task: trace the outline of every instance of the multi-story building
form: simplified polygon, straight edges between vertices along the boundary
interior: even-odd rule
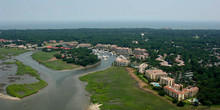
[[[115,50],[116,53],[119,54],[131,54],[132,53],[132,49],[125,47],[117,47]]]
[[[174,82],[174,79],[169,77],[161,77],[160,80],[160,84],[166,84],[168,86],[173,86]]]
[[[148,50],[145,49],[135,48],[133,51],[134,54],[137,55],[142,55]]]
[[[95,47],[99,49],[104,49],[108,48],[108,45],[102,44],[97,44]]]
[[[130,61],[126,58],[124,56],[120,55],[120,56],[116,58],[115,62],[117,66],[128,66],[130,63]]]
[[[167,73],[162,71],[163,70],[157,69],[150,69],[145,71],[145,76],[150,79],[155,80],[157,80],[161,78],[162,77],[167,77]]]
[[[182,84],[178,84],[174,83],[173,85],[173,89],[174,88],[178,90],[181,90],[179,89],[184,87],[183,86]]]
[[[181,100],[185,99],[185,97],[184,92],[176,89],[171,86],[165,86],[164,89],[165,92],[171,97],[178,99],[178,101]]]
[[[56,42],[57,44],[56,40],[50,40],[49,43],[55,44]]]
[[[117,45],[111,45],[110,48],[111,51],[115,51],[117,47]]]
[[[145,63],[143,63],[137,68],[139,68],[139,72],[143,74],[144,74],[146,66],[147,67],[149,66]]]
[[[80,47],[86,48],[91,47],[91,44],[88,44],[82,43],[77,46]]]
[[[185,93],[185,97],[187,98],[195,96],[198,92],[199,88],[197,87],[187,86],[189,87],[187,87],[181,90]]]
[[[0,39],[0,42],[6,42],[8,41],[4,39]]]

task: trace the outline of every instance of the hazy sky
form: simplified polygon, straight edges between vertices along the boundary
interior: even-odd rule
[[[9,21],[110,21],[132,21],[130,20],[137,21],[170,21],[220,21],[220,0],[1,0],[0,5],[0,22]]]

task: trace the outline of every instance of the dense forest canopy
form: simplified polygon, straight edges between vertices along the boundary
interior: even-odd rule
[[[220,104],[220,66],[215,64],[220,62],[220,60],[216,57],[220,52],[220,30],[183,30],[153,29],[139,28],[137,29],[59,29],[37,30],[1,30],[0,38],[13,40],[17,39],[24,40],[24,43],[42,43],[43,41],[56,40],[73,41],[77,41],[81,43],[91,43],[93,46],[99,43],[106,44],[115,44],[119,46],[135,48],[138,47],[143,48],[148,50],[150,58],[145,60],[151,65],[162,69],[167,72],[172,73],[173,76],[177,78],[182,74],[183,75],[187,72],[193,72],[194,74],[193,80],[197,83],[188,82],[186,83],[186,79],[181,79],[177,80],[178,82],[188,84],[190,85],[195,84],[200,88],[198,95],[200,102],[206,105],[216,104]],[[163,55],[165,54],[169,55],[174,54],[173,56],[169,56],[165,59],[172,63],[176,55],[181,55],[181,57],[185,63],[185,66],[180,67],[176,65],[169,67],[160,66],[158,61],[154,61],[159,55]],[[132,41],[138,41],[138,44],[132,43]],[[142,39],[141,33],[145,33]]]

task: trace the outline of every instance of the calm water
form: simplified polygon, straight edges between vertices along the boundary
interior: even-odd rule
[[[4,30],[7,29],[65,29],[84,28],[156,28],[156,29],[160,28],[164,28],[183,29],[220,29],[220,22],[154,22],[156,21],[150,22],[128,22],[122,21],[124,22],[0,22],[0,29]]]
[[[114,61],[115,57],[110,56],[109,60],[107,61],[102,61],[100,65],[93,67],[85,69],[74,70],[70,71],[54,71],[47,68],[35,61],[29,56],[34,52],[28,52],[18,56],[17,59],[25,64],[30,66],[37,70],[44,81],[45,80],[48,84],[48,86],[39,92],[35,94],[25,98],[19,101],[13,101],[2,99],[0,97],[0,110],[83,110],[90,104],[89,99],[88,93],[85,90],[85,83],[79,81],[78,77],[81,75],[91,72],[92,72],[105,69],[111,66],[112,62]]]

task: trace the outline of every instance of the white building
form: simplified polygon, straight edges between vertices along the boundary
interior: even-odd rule
[[[116,58],[115,62],[117,66],[128,66],[130,63],[130,61],[125,57],[121,55],[120,56]]]
[[[149,66],[145,63],[142,63],[139,67],[139,72],[143,74],[144,74],[145,70],[146,66],[147,67]]]

